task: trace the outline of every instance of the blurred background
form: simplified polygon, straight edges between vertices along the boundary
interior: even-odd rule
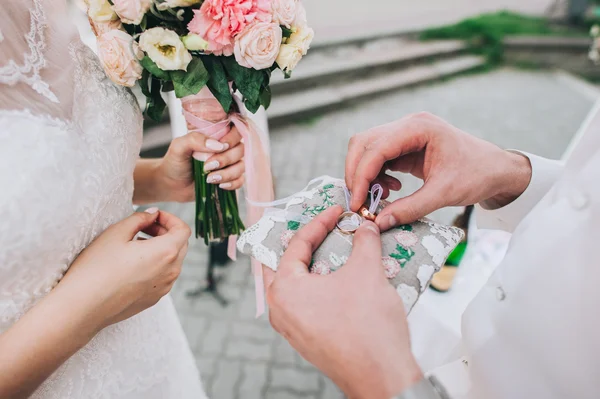
[[[577,140],[578,128],[598,97],[599,68],[588,59],[591,42],[589,28],[600,16],[596,1],[580,0],[368,0],[304,0],[309,21],[316,33],[313,47],[287,81],[274,74],[272,90],[274,95],[270,109],[257,117],[266,130],[268,125],[277,198],[285,197],[301,189],[312,178],[325,174],[342,178],[348,139],[354,134],[414,112],[428,111],[438,115],[464,130],[506,148],[515,148],[556,159],[564,157]],[[254,289],[247,257],[228,264],[219,245],[208,249],[201,242],[193,241],[181,276],[172,293],[209,396],[220,399],[287,398],[330,399],[343,397],[334,385],[296,354],[293,349],[270,329],[267,316],[254,320]],[[460,270],[476,266],[482,282],[502,257],[510,236],[500,233],[480,233],[470,244]],[[160,124],[146,124],[142,157],[161,156],[168,146],[178,122],[176,110]],[[474,285],[458,280],[450,294],[429,293],[429,303],[442,307],[451,293],[463,291],[460,302],[466,304],[475,291]],[[173,212],[193,225],[194,204],[158,204],[159,208]],[[79,10],[73,12],[86,43],[95,46],[85,18]],[[449,329],[458,330],[461,306],[446,309]],[[399,195],[405,196],[419,187],[418,181],[401,175],[404,187]],[[448,224],[461,209],[446,209],[431,216]],[[204,292],[207,284],[219,293]]]

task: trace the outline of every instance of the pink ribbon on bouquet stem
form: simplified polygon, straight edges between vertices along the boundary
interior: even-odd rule
[[[262,216],[265,209],[251,204],[256,203],[273,201],[274,197],[273,183],[266,140],[262,142],[259,130],[251,120],[239,112],[226,113],[220,104],[206,86],[196,95],[186,97],[182,99],[183,111],[188,127],[188,133],[198,132],[219,142],[231,129],[232,124],[236,127],[242,138],[244,145],[245,183],[247,202],[247,225],[251,225],[257,222]],[[264,285],[262,266],[259,261],[252,259],[252,270],[254,275],[257,312],[256,318],[265,312]],[[228,254],[232,260],[236,260],[236,236],[229,237]],[[245,108],[234,94],[234,97],[240,111]],[[205,154],[207,159],[210,154]]]

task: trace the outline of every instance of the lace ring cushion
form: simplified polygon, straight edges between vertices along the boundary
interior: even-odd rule
[[[463,230],[442,225],[428,220],[421,220],[409,225],[403,225],[382,234],[382,263],[387,277],[404,301],[407,312],[411,310],[420,295],[427,287],[435,272],[439,271],[448,256],[463,238]],[[329,179],[314,189],[294,194],[281,212],[267,212],[261,220],[243,233],[238,242],[238,247],[241,252],[250,256],[276,271],[280,259],[292,238],[306,220],[314,217],[327,208],[338,204],[346,208],[346,197],[343,180]],[[347,262],[352,250],[352,235],[344,234],[336,228],[326,239],[315,253],[310,267],[311,273],[326,275],[339,269]],[[388,203],[383,201],[381,207],[385,207]]]

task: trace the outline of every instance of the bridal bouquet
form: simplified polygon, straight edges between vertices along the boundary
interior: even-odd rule
[[[246,177],[248,196],[252,201],[270,201],[273,195],[268,155],[253,124],[241,114],[243,105],[253,114],[263,105],[266,109],[271,102],[270,77],[274,70],[281,69],[287,79],[307,51],[313,38],[313,30],[307,26],[306,15],[303,5],[299,0],[87,0],[90,23],[98,39],[99,56],[108,76],[119,85],[132,87],[138,82],[147,100],[145,114],[152,119],[160,120],[167,106],[160,93],[172,91],[181,99],[189,131],[197,131],[219,141],[235,125],[243,138],[245,146]],[[206,243],[239,234],[245,228],[239,216],[236,194],[207,183],[203,163],[194,159],[193,166],[196,188],[196,236],[202,236]],[[250,219],[253,223],[260,216],[259,211],[249,209]]]

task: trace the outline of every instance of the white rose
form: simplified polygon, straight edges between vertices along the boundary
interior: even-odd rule
[[[99,36],[97,44],[98,46],[98,54],[102,64],[107,74],[112,81],[117,84],[128,87],[133,87],[137,81],[141,78],[143,69],[139,62],[143,55],[137,44],[129,34],[120,30],[112,30]]]
[[[158,67],[164,71],[173,70],[187,70],[187,66],[192,61],[192,56],[187,50],[177,34],[173,31],[159,27],[155,27],[144,32],[140,37],[140,47]]]
[[[303,27],[307,25],[307,18],[306,11],[303,5],[299,0],[296,5],[296,14],[294,19],[293,26],[298,27]]]
[[[290,28],[296,17],[296,6],[298,2],[297,0],[273,0],[272,3],[273,21],[288,28]]]
[[[314,30],[306,26],[298,26],[288,39],[287,44],[296,46],[302,49],[302,54],[306,55],[312,41],[314,37]]]
[[[302,58],[303,54],[301,48],[297,46],[288,44],[282,44],[278,55],[276,61],[279,67],[285,72],[289,72],[293,70],[297,65]]]
[[[199,4],[202,0],[165,0],[164,4],[168,7],[170,8],[181,7],[187,7],[191,6],[195,4]]]
[[[277,23],[265,22],[259,22],[248,26],[237,35],[235,39],[234,50],[236,61],[241,65],[248,68],[261,69],[270,68],[274,63],[278,54],[282,39],[282,31],[280,27]]]
[[[88,15],[91,20],[97,23],[114,21],[119,19],[108,0],[89,0],[88,5]]]
[[[118,15],[121,19],[123,23],[128,24],[139,25],[141,22],[144,16],[148,11],[152,5],[152,0],[113,0],[113,9]]]

